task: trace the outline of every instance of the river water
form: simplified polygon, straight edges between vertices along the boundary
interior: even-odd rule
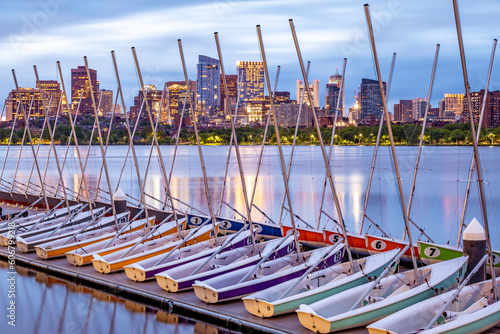
[[[7,311],[2,312],[2,320],[0,324],[1,333],[17,333],[22,334],[37,333],[41,334],[56,333],[72,334],[91,333],[174,333],[180,334],[195,333],[203,334],[214,333],[228,333],[227,331],[199,322],[193,321],[174,314],[170,314],[99,291],[90,289],[18,266],[16,267],[15,284],[15,298],[7,299],[7,293],[9,286],[8,281],[4,278],[8,277],[8,269],[5,262],[0,261],[0,290],[2,294],[0,305],[2,310],[7,310],[9,300],[15,300],[15,327],[8,325]]]
[[[456,244],[457,237],[472,156],[472,148],[455,146],[443,147],[423,147],[410,216],[435,242]],[[79,326],[87,324],[81,317],[103,316],[110,319],[105,324],[129,329],[139,323],[142,330],[147,323],[148,332],[193,332],[195,324],[170,324],[167,316],[140,306],[129,307],[122,301],[102,301],[95,291],[82,291],[73,296],[74,290],[80,289],[32,274],[27,274],[18,282],[31,309],[27,310],[31,317],[39,317],[51,324],[51,332],[57,332],[72,322],[61,321],[61,311],[69,314],[76,308],[82,309]],[[332,219],[338,220],[340,211],[349,231],[358,232],[364,205],[367,183],[371,168],[374,146],[335,146],[332,153],[331,170],[340,204],[340,210],[335,208],[331,188],[327,183],[320,227],[334,227]],[[321,149],[317,146],[300,146],[295,149],[289,181],[293,212],[311,225],[317,226],[325,176],[325,167]],[[283,179],[277,147],[268,145],[265,149],[258,179],[255,183],[261,146],[241,146],[241,156],[247,193],[250,199],[255,185],[254,204],[272,220],[278,223],[284,190]],[[374,176],[366,211],[368,217],[379,225],[390,235],[400,238],[403,234],[403,221],[402,208],[389,147],[381,147],[374,169]],[[170,187],[173,196],[201,211],[209,213],[197,146],[180,146],[172,169],[174,146],[163,146],[161,150],[166,174],[172,172]],[[242,184],[234,149],[231,153],[227,183],[221,197],[229,146],[205,146],[202,148],[212,206],[217,211],[221,198],[239,212],[244,214],[246,210]],[[497,217],[500,211],[500,147],[480,147],[490,232],[494,249],[500,249],[500,231]],[[106,162],[111,188],[114,194],[121,173],[119,186],[126,194],[138,199],[141,194],[134,161],[131,156],[123,163],[128,150],[125,146],[108,147]],[[166,185],[158,155],[155,149],[147,169],[150,146],[136,146],[136,153],[142,181],[147,170],[145,186],[146,200],[151,205],[161,207],[166,196]],[[19,160],[20,146],[11,147],[7,156],[7,147],[1,146],[0,157],[7,157],[2,179],[12,182],[19,159],[18,172],[15,176],[16,187],[25,187],[34,161],[30,147],[24,147]],[[397,146],[397,157],[403,185],[405,202],[408,203],[413,178],[417,147]],[[91,192],[96,192],[101,167],[102,157],[99,146],[93,146],[89,152],[86,146],[79,149],[83,160],[88,155],[88,164],[85,172],[87,185]],[[63,173],[65,186],[76,192],[80,189],[81,171],[76,148],[70,147]],[[479,201],[477,177],[474,173],[465,220],[467,224],[474,216],[483,224]],[[53,154],[48,165],[46,178],[47,190],[57,185],[59,174]],[[44,145],[36,157],[43,179],[49,148]],[[222,205],[221,216],[238,217],[234,210],[226,205]],[[100,188],[108,190],[108,179],[104,170],[100,182]],[[363,233],[378,233],[366,219]],[[40,178],[35,167],[30,182],[40,185]],[[59,146],[57,150],[61,166],[65,155],[65,147]],[[291,151],[291,146],[284,146],[283,150],[287,166]],[[257,221],[267,219],[254,209],[251,218]],[[428,239],[415,229],[413,233],[414,238]],[[95,305],[102,305],[102,312],[92,313]],[[188,206],[174,202],[178,209],[187,210]],[[115,311],[120,313],[119,321],[111,320]],[[6,269],[0,268],[0,277],[6,277]],[[285,212],[283,222],[289,224],[289,215]],[[6,283],[1,281],[2,292]],[[89,333],[95,330],[86,327]],[[114,299],[108,296],[103,299]]]
[[[472,155],[472,147],[449,146],[445,147],[423,147],[410,216],[435,242],[455,244],[464,203],[464,199]],[[358,232],[365,201],[366,189],[372,162],[374,147],[366,146],[337,146],[332,150],[331,169],[340,204],[340,210],[349,231]],[[289,181],[293,212],[311,225],[317,225],[325,177],[325,168],[320,146],[300,146],[295,149]],[[391,155],[388,147],[381,147],[375,164],[373,181],[367,206],[367,216],[394,237],[402,237],[404,220]],[[180,146],[173,166],[170,187],[173,196],[208,214],[208,208],[198,150],[196,146]],[[253,203],[274,221],[278,223],[284,187],[277,146],[267,146],[264,152]],[[497,190],[500,186],[500,147],[480,147],[486,199],[492,240],[496,248],[500,248],[500,234],[497,215],[500,203],[500,194]],[[213,210],[217,211],[221,198],[228,146],[204,146],[202,149]],[[154,149],[145,184],[146,201],[152,205],[161,207],[166,197],[164,177],[157,153]],[[246,210],[241,180],[235,153],[233,148],[223,199],[240,213],[245,214]],[[407,204],[413,178],[417,147],[397,146],[397,156],[403,184],[405,200]],[[248,197],[252,197],[261,146],[240,146],[244,176]],[[106,158],[111,189],[115,191],[127,150],[126,146],[110,146]],[[140,189],[134,162],[131,153],[124,167],[119,187],[126,193],[136,199],[140,199]],[[71,146],[64,169],[64,184],[76,192],[80,187],[81,171],[76,150]],[[96,190],[102,161],[100,147],[95,145],[88,154],[89,159],[85,173],[88,187],[92,191]],[[476,175],[474,173],[465,220],[467,224],[474,216],[482,223]],[[330,186],[327,184],[320,227],[334,227],[328,216],[338,221],[338,213],[335,207]],[[17,185],[26,184],[33,164],[31,148],[24,147],[16,176]],[[10,149],[3,179],[9,181],[13,179],[20,148],[16,146]],[[150,146],[136,146],[136,152],[141,179],[144,179],[150,150]],[[56,187],[58,180],[58,170],[54,158],[50,159],[45,183]],[[174,150],[174,146],[162,146],[162,155],[167,176],[170,175]],[[43,178],[49,148],[45,146],[41,148],[37,160]],[[222,204],[221,216],[240,217],[229,206]],[[109,186],[104,169],[100,182],[100,188],[107,190]],[[252,219],[258,222],[267,219],[256,210],[252,211]],[[284,146],[283,150],[287,166],[291,150],[291,146]],[[57,151],[61,166],[64,157],[65,147],[60,146]],[[30,181],[39,185],[39,178],[35,168]],[[366,220],[363,232],[375,233]],[[82,159],[87,155],[87,147],[80,147]],[[283,221],[289,225],[290,219],[285,210]],[[5,156],[6,146],[1,146],[0,157]],[[175,203],[180,210],[187,210],[185,205]],[[415,239],[421,234],[414,230]],[[100,195],[108,196],[101,190]]]

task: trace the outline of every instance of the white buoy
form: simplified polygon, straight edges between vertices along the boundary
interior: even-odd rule
[[[127,211],[127,197],[126,195],[121,188],[118,188],[118,189],[113,196],[114,206],[115,204],[115,210],[117,214],[123,213],[123,212]]]
[[[467,276],[470,272],[484,256],[486,253],[486,241],[485,230],[475,217],[472,220],[463,233],[463,245],[464,253],[468,255],[469,257],[466,275]],[[473,275],[471,279],[471,283],[475,283],[477,282],[484,281],[486,278],[485,264],[483,264],[476,274]]]

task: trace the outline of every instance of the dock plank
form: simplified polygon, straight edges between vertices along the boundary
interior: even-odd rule
[[[28,266],[45,272],[49,274],[54,271],[64,271],[67,275],[54,275],[85,285],[85,282],[98,281],[104,285],[99,289],[114,295],[118,295],[140,303],[145,294],[158,299],[167,299],[189,307],[193,310],[199,310],[200,320],[205,321],[204,315],[211,313],[231,318],[234,323],[253,324],[264,331],[281,333],[312,333],[301,325],[295,314],[266,319],[259,318],[247,312],[241,300],[217,304],[207,304],[198,299],[193,291],[188,291],[177,293],[170,293],[165,291],[157,284],[155,280],[146,282],[135,282],[131,280],[122,272],[107,274],[101,274],[94,270],[93,266],[76,267],[72,265],[64,258],[45,260],[40,259],[35,253],[23,253],[17,252],[16,257],[17,265],[21,265],[20,261]],[[343,333],[363,334],[368,333],[367,329],[360,329]],[[0,251],[0,255],[7,256],[6,251],[4,247]]]

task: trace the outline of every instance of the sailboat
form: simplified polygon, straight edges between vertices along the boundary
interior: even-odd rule
[[[146,281],[151,279],[155,279],[155,275],[163,272],[169,269],[184,265],[189,262],[216,256],[218,254],[223,254],[228,251],[241,248],[251,247],[253,243],[253,239],[250,231],[246,230],[237,234],[233,234],[223,237],[219,237],[217,241],[215,239],[211,239],[197,243],[193,245],[187,246],[182,249],[182,253],[174,257],[169,253],[160,255],[125,266],[124,269],[127,277],[134,281]]]
[[[496,324],[500,322],[500,303],[493,303],[492,294],[492,281],[489,280],[465,286],[458,294],[453,290],[443,294],[426,300],[392,314],[378,321],[367,326],[369,334],[402,333],[482,333],[489,329]],[[497,291],[500,286],[500,278],[497,279]],[[449,300],[452,300],[450,304],[446,305]],[[426,327],[430,324],[431,325],[427,330]]]
[[[492,250],[489,230],[488,217],[484,192],[480,159],[471,104],[471,98],[464,49],[459,13],[457,0],[453,0],[454,13],[461,60],[466,97],[468,101],[468,107],[474,153],[473,162],[476,166],[482,217],[484,222],[484,230],[476,219],[467,227],[473,231],[472,235],[482,231],[484,238],[478,238],[486,241],[487,252],[472,270],[470,274],[458,288],[440,299],[434,298],[425,302],[425,306],[420,303],[404,310],[400,313],[369,326],[372,333],[401,332],[410,332],[416,330],[422,333],[480,333],[494,326],[500,322],[500,300],[498,294],[498,282],[495,270],[490,270],[491,280],[471,285],[467,285],[473,276],[488,259],[491,267],[494,263],[494,258]],[[423,312],[422,323],[414,323],[401,326],[401,322],[395,319],[415,312]],[[435,253],[440,249],[434,249]]]
[[[95,243],[113,238],[118,232],[117,227],[120,229],[125,228],[128,223],[127,230],[131,232],[145,227],[144,226],[148,219],[144,219],[137,221],[131,223],[133,224],[128,224],[130,212],[125,212],[117,215],[118,226],[114,224],[115,218],[112,216],[103,218],[98,224],[105,228],[96,229],[97,222],[93,224],[92,228],[87,231],[87,229],[81,232],[71,235],[66,238],[60,238],[53,241],[47,240],[43,243],[35,246],[36,254],[42,259],[47,259],[51,258],[64,257],[67,252]]]
[[[474,159],[472,159],[467,180],[467,189],[465,195],[460,226],[456,246],[450,245],[449,244],[443,245],[428,241],[419,241],[418,244],[421,261],[428,264],[459,257],[463,253],[463,249],[459,246],[461,242],[462,231],[465,224],[463,224],[468,203],[471,181],[475,163]],[[497,44],[497,40],[494,38],[492,49],[489,66],[486,82],[485,91],[488,91],[494,59]],[[479,139],[484,114],[487,103],[486,99],[488,94],[485,94],[482,103],[476,138],[477,142]],[[493,265],[495,268],[496,273],[500,275],[500,251],[493,251]],[[474,218],[470,224],[479,224],[479,222]],[[489,265],[487,270],[491,270],[491,266]]]
[[[30,216],[16,220],[15,219],[16,229],[16,235],[14,235],[10,235],[10,237],[15,239],[16,236],[28,232],[32,230],[38,230],[43,228],[47,228],[51,226],[55,227],[59,224],[67,220],[67,216],[70,214],[74,214],[82,208],[81,204],[71,206],[69,210],[66,208],[58,209],[51,213],[40,213],[36,215]],[[0,230],[0,246],[8,246],[9,237],[8,235],[9,227],[7,227]]]
[[[379,276],[388,267],[392,267],[392,270],[396,269],[397,261],[395,259],[399,252],[399,248],[389,251],[354,261],[354,267],[357,271],[352,270],[350,263],[342,263],[318,271],[314,271],[297,279],[291,280],[242,298],[247,311],[254,315],[261,317],[270,317],[294,312],[302,304],[309,304],[333,295],[340,292],[362,284],[367,283]]]
[[[258,265],[250,268],[245,268],[202,281],[196,281],[193,285],[196,296],[203,301],[207,303],[217,303],[241,298],[245,296],[274,286],[283,282],[289,281],[302,276],[306,271],[325,269],[341,262],[344,254],[344,244],[339,244],[321,248],[307,252],[302,252],[299,258],[296,252]]]
[[[198,281],[202,281],[239,270],[243,268],[251,268],[276,259],[287,256],[295,251],[294,237],[289,235],[282,238],[273,239],[269,241],[256,244],[252,247],[248,246],[239,248],[225,252],[208,260],[204,259],[200,259],[196,261],[192,261],[181,266],[169,269],[155,275],[158,284],[165,290],[169,292],[177,292],[192,289],[193,284]]]
[[[179,229],[184,229],[185,221],[181,221],[178,227],[173,221],[167,222],[163,222],[159,224],[154,224],[155,217],[153,216],[138,230],[133,229],[133,230],[126,231],[111,240],[104,240],[84,246],[78,247],[74,250],[65,253],[67,261],[71,264],[77,266],[81,266],[91,264],[93,259],[93,255],[97,254],[101,256],[109,254],[121,250],[132,247],[141,242],[149,241],[177,233]]]
[[[85,212],[80,212],[74,215],[57,225],[46,227],[23,233],[16,236],[16,247],[22,252],[28,252],[35,251],[35,246],[42,243],[50,239],[53,240],[70,236],[85,224],[89,222],[93,222],[94,220],[90,211],[83,211]],[[104,213],[104,208],[99,208],[94,211],[94,218],[97,218]],[[115,220],[108,222],[108,226],[115,224]]]
[[[396,311],[446,291],[455,286],[463,277],[466,269],[468,257],[464,256],[459,258],[435,264],[418,269],[418,276],[411,270],[383,278],[378,284],[368,283],[345,291],[309,305],[302,304],[296,312],[302,325],[313,332],[328,333],[367,325]]]
[[[162,254],[165,254],[178,246],[182,247],[188,245],[194,244],[214,237],[212,226],[206,225],[201,227],[187,239],[182,238],[187,236],[188,231],[182,231],[178,234],[173,234],[156,239],[142,242],[134,245],[133,248],[126,248],[106,255],[94,254],[92,262],[95,270],[102,273],[109,273],[122,270],[124,266]]]

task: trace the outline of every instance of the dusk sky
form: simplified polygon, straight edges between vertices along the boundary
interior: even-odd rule
[[[165,81],[184,80],[176,39],[182,39],[190,79],[195,80],[197,57],[201,54],[217,58],[217,52],[213,32],[218,31],[222,49],[226,74],[235,74],[237,60],[256,61],[261,60],[255,26],[261,24],[271,76],[274,80],[277,64],[282,66],[277,90],[291,91],[291,98],[295,99],[296,79],[302,79],[288,20],[293,18],[304,59],[311,61],[310,79],[320,79],[320,105],[324,106],[324,89],[330,75],[341,69],[343,58],[347,58],[346,81],[346,111],[354,102],[354,91],[358,89],[362,78],[376,78],[369,42],[363,5],[366,1],[338,0],[200,1],[99,1],[51,0],[29,1],[2,1],[0,76],[0,94],[4,100],[14,85],[10,69],[15,69],[21,87],[35,87],[33,65],[37,65],[41,79],[57,79],[56,60],[61,61],[66,87],[70,91],[70,69],[83,64],[83,55],[88,57],[90,67],[97,70],[101,88],[117,91],[110,51],[115,50],[128,110],[139,88],[131,51],[132,46],[136,47],[145,83],[155,85],[161,89]],[[390,107],[401,99],[426,98],[436,43],[441,44],[432,103],[436,108],[444,93],[462,93],[464,90],[453,11],[452,1],[422,1],[381,0],[371,3],[371,12],[376,32],[375,37],[384,80],[387,79],[393,52],[398,53],[389,100]],[[500,0],[460,1],[460,8],[471,90],[484,89],[493,40],[500,36]],[[490,90],[500,90],[500,63],[497,59],[493,70]]]

